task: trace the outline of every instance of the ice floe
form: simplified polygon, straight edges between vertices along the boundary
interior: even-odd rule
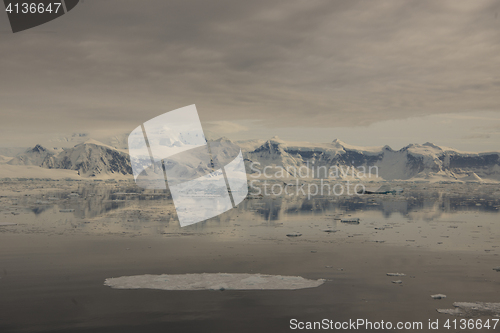
[[[437,309],[437,312],[452,315],[466,317],[491,316],[500,317],[500,303],[471,302],[454,302],[453,305],[456,308],[452,309]]]
[[[169,274],[159,275],[146,275],[126,276],[115,278],[109,278],[105,280],[104,285],[117,289],[148,289],[171,290],[291,290],[318,287],[324,283],[325,279],[312,280],[297,276],[289,276],[239,273],[232,274],[224,273],[204,273],[200,274],[183,274],[173,275]]]
[[[359,224],[360,220],[359,218],[348,218],[344,219],[341,219],[342,224],[343,223],[354,224]]]

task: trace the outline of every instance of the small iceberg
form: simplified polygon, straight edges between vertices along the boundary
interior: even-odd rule
[[[239,273],[232,274],[224,273],[204,273],[200,274],[184,274],[172,275],[168,274],[158,275],[148,275],[126,276],[115,278],[107,278],[103,284],[115,289],[148,289],[171,290],[276,290],[293,290],[318,287],[324,283],[325,279],[312,280],[297,276],[289,276]]]

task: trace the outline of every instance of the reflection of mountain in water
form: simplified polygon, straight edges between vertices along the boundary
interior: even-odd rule
[[[385,217],[389,217],[394,213],[398,213],[404,216],[409,216],[411,212],[424,211],[432,211],[440,214],[464,211],[470,211],[498,213],[500,205],[500,199],[487,194],[470,197],[464,195],[450,194],[444,194],[437,191],[417,191],[408,193],[404,196],[383,195],[375,196],[370,195],[338,198],[329,198],[321,197],[309,199],[305,198],[291,198],[281,197],[273,198],[265,197],[259,200],[246,200],[242,205],[241,210],[250,210],[261,216],[265,220],[278,220],[286,216],[296,215],[353,213],[364,211],[380,211]]]
[[[245,200],[236,208],[202,223],[192,226],[189,230],[215,225],[229,225],[243,216],[250,218],[256,217],[266,221],[277,221],[286,217],[313,215],[322,216],[327,215],[351,214],[359,212],[380,212],[387,218],[396,213],[409,218],[412,214],[424,212],[433,217],[437,217],[444,213],[451,213],[464,211],[498,213],[500,205],[500,197],[497,192],[465,191],[461,193],[455,192],[450,189],[408,189],[401,195],[366,195],[347,197],[314,197],[310,199],[306,197],[264,197],[259,199]],[[31,206],[31,211],[37,215],[41,214],[57,205],[58,209],[75,211],[70,213],[77,218],[89,218],[101,216],[111,211],[133,206],[139,212],[149,206],[166,206],[172,204],[170,193],[160,190],[146,190],[127,184],[120,186],[107,186],[103,183],[90,184],[84,184],[74,192],[65,192],[49,193],[43,198],[37,199],[50,199],[54,201],[42,201],[49,204]],[[162,222],[169,226],[177,226],[178,222],[175,215],[162,217]],[[140,221],[145,218],[138,212],[137,216],[130,216],[135,221]]]
[[[52,197],[54,200],[43,205],[32,207],[31,209],[36,216],[50,209],[55,205],[61,210],[74,210],[73,215],[79,218],[90,218],[100,216],[117,209],[123,208],[129,205],[139,203],[144,203],[161,200],[171,200],[170,193],[163,191],[145,190],[134,186],[121,188],[108,187],[101,184],[90,185],[86,184],[75,191],[71,192],[64,192],[50,193],[45,197]]]

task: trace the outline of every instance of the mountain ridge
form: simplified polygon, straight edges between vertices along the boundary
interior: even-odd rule
[[[329,143],[289,142],[275,137],[267,140],[250,140],[236,142],[242,147],[249,176],[263,171],[264,167],[273,165],[285,169],[321,167],[328,169],[335,168],[377,168],[377,177],[366,177],[338,175],[332,178],[364,180],[390,180],[469,181],[480,182],[484,180],[491,181],[500,181],[500,152],[462,152],[452,148],[439,146],[429,142],[422,144],[410,144],[398,150],[393,150],[390,146],[365,147],[350,145],[337,139]],[[76,170],[81,177],[118,176],[127,176],[132,174],[129,155],[126,150],[116,148],[98,141],[87,138],[86,141],[58,152],[38,145],[6,162],[11,165],[28,165],[51,169]],[[223,137],[209,142],[234,142]],[[329,178],[329,174],[322,177]]]

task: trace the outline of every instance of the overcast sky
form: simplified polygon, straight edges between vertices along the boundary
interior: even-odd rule
[[[12,35],[5,12],[0,14],[0,146],[27,146],[52,136],[83,132],[95,135],[126,133],[145,121],[162,113],[195,103],[206,131],[236,139],[280,137],[288,140],[329,142],[336,138],[358,145],[391,145],[397,148],[412,142],[421,143],[428,141],[461,149],[479,151],[500,149],[500,1],[463,0],[438,1],[408,0],[381,1],[289,0],[280,1],[198,0],[152,1],[86,0],[69,13],[49,23]]]

